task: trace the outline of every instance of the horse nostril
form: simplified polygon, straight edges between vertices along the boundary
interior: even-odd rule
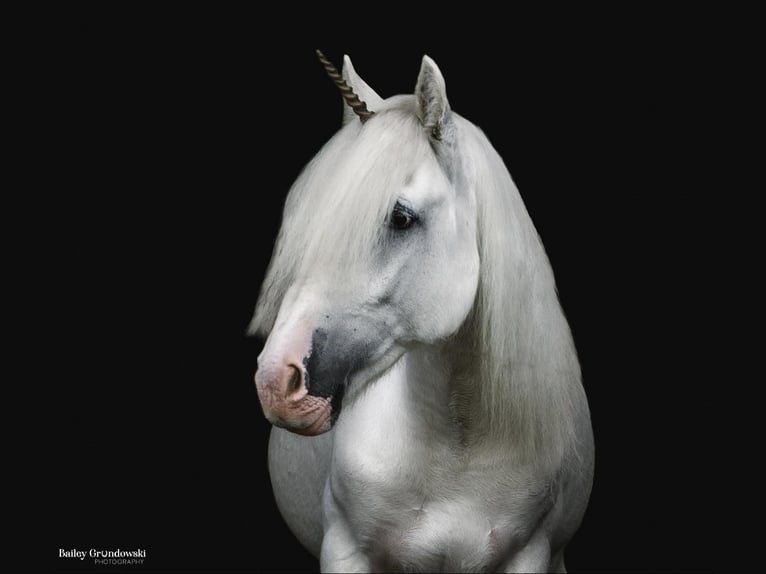
[[[291,365],[292,372],[288,384],[288,392],[292,393],[297,391],[301,388],[302,375],[301,371],[296,365]]]

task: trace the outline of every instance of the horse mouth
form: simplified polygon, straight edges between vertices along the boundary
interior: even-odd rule
[[[266,418],[274,425],[304,436],[315,436],[329,431],[334,423],[333,410],[330,400],[310,395],[305,395],[299,401],[286,403],[277,403],[261,400],[261,404]]]
[[[291,428],[292,432],[306,436],[314,436],[322,434],[330,430],[332,425],[331,409],[327,409],[327,411],[319,416],[311,423],[308,426],[304,427]]]

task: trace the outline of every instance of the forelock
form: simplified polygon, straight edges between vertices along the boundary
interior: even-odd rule
[[[331,139],[307,167],[291,190],[285,208],[281,240],[283,253],[295,260],[295,272],[299,275],[315,273],[318,265],[328,270],[349,269],[366,260],[372,252],[371,246],[380,239],[386,217],[395,203],[399,192],[419,166],[433,155],[416,115],[405,109],[396,108],[381,111],[363,126],[353,123],[346,126]]]

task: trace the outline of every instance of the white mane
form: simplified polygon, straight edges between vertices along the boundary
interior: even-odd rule
[[[477,365],[465,394],[476,398],[456,396],[456,401],[469,400],[472,406],[463,408],[468,416],[480,418],[482,433],[511,441],[525,460],[556,461],[573,445],[577,412],[580,371],[571,335],[558,301],[552,271],[540,240],[505,165],[484,134],[472,124],[453,113],[457,131],[456,153],[460,158],[465,183],[475,194],[478,213],[478,237],[481,266],[479,287],[473,310],[456,337]],[[386,99],[384,108],[377,111],[375,120],[363,125],[352,121],[342,128],[307,166],[290,191],[284,210],[283,223],[249,331],[266,336],[272,328],[286,288],[317,266],[339,270],[367,257],[405,180],[433,151],[417,116],[412,95]]]
[[[573,411],[580,402],[580,368],[571,334],[558,300],[553,273],[542,244],[515,185],[502,160],[481,130],[463,118],[457,118],[461,134],[460,151],[464,158],[467,180],[475,191],[477,201],[479,249],[481,263],[479,288],[473,311],[463,328],[469,335],[479,359],[481,382],[478,386],[479,404],[488,422],[489,434],[509,437],[519,448],[524,459],[551,462],[559,459],[569,446],[574,445],[574,421],[579,419]]]

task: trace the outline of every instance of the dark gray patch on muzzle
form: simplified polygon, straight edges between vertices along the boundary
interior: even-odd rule
[[[361,328],[346,325],[327,328],[316,328],[313,334],[310,353],[303,361],[305,372],[305,384],[309,395],[330,399],[332,408],[332,424],[336,421],[342,406],[342,399],[349,380],[365,363],[369,355],[371,347],[369,339],[360,335]]]

